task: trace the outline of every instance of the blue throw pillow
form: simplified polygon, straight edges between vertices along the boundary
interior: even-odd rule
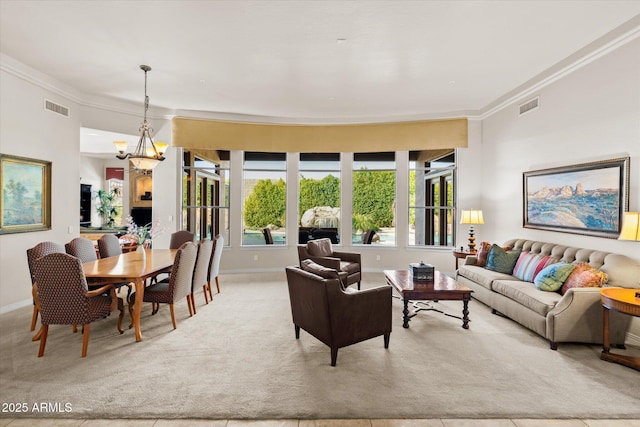
[[[576,266],[563,261],[558,263],[550,265],[541,270],[534,279],[534,283],[540,290],[554,292],[560,289]]]
[[[521,249],[506,251],[495,243],[491,247],[487,260],[486,268],[493,271],[508,274],[512,274],[516,263],[521,253]]]

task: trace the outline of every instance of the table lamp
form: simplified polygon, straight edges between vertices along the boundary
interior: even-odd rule
[[[461,224],[470,224],[469,229],[469,239],[468,249],[470,253],[476,253],[475,245],[474,228],[474,224],[484,224],[483,215],[482,210],[462,210],[461,215]]]
[[[622,228],[618,239],[623,240],[640,241],[640,212],[625,212],[623,215]]]

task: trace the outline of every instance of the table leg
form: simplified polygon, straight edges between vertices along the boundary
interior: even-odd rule
[[[468,316],[469,312],[468,307],[468,303],[469,301],[465,299],[464,301],[463,299],[463,326],[461,326],[465,329],[468,329],[469,327],[468,322],[469,324],[469,318]]]
[[[145,284],[144,280],[138,277],[135,281],[135,288],[136,294],[132,320],[135,330],[136,341],[141,341],[142,339],[140,321],[142,309]]]
[[[407,298],[403,298],[404,303],[403,316],[403,327],[405,328],[409,328],[409,311],[408,307],[409,299]]]
[[[610,348],[609,325],[609,309],[603,306],[603,348],[602,353],[607,354],[610,352]]]

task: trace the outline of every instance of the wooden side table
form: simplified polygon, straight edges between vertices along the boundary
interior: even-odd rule
[[[609,321],[609,311],[613,310],[633,316],[640,317],[640,297],[635,296],[640,293],[640,289],[614,288],[603,288],[601,291],[601,303],[603,307],[603,348],[600,359],[621,364],[635,369],[640,370],[640,357],[634,357],[617,354],[610,352]]]
[[[477,253],[478,252],[462,251],[455,250],[453,251],[453,255],[455,258],[455,268],[457,271],[458,267],[459,259],[463,259],[470,255],[476,255]]]

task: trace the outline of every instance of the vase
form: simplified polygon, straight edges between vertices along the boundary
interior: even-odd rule
[[[143,259],[147,258],[146,257],[146,253],[145,249],[143,245],[138,245],[136,249],[136,253],[138,253],[141,257]]]

